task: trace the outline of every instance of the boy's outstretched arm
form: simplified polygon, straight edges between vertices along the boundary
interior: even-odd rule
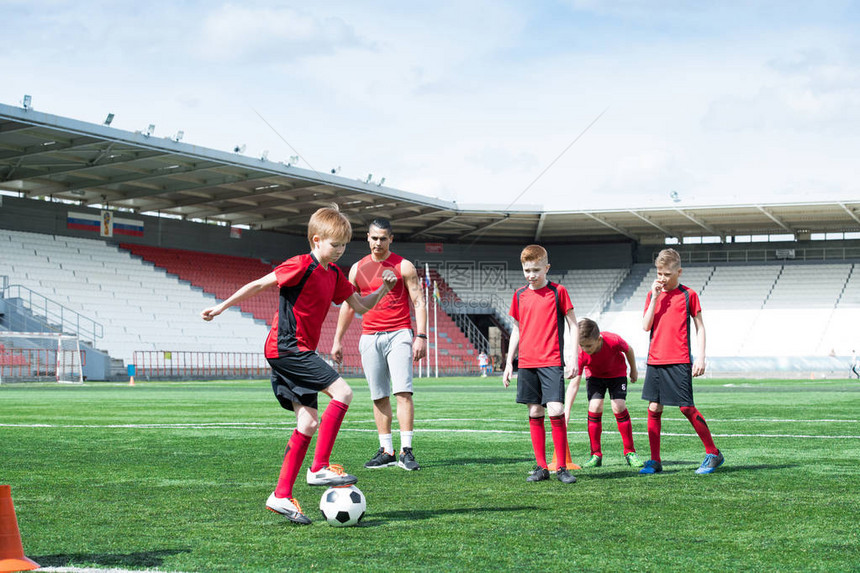
[[[704,374],[706,366],[706,335],[701,310],[693,319],[697,334],[698,352],[692,367],[692,376],[696,377]]]
[[[635,383],[638,379],[638,372],[635,359],[635,355],[634,351],[632,347],[628,346],[628,349],[624,353],[629,366],[629,379],[630,383]]]
[[[206,321],[210,321],[222,313],[226,309],[271,287],[277,285],[277,277],[274,271],[266,275],[241,287],[225,300],[215,306],[204,309],[201,313],[201,317]]]
[[[354,293],[344,301],[356,312],[363,314],[372,309],[396,284],[397,278],[394,272],[390,269],[385,269],[382,274],[383,284],[373,292],[363,297],[359,297],[357,293]]]
[[[570,380],[566,391],[564,407],[565,424],[568,425],[572,407],[579,389],[582,375],[578,374]]]
[[[336,330],[332,345],[331,354],[332,359],[338,364],[342,363],[343,357],[342,343],[343,337],[348,329],[354,317],[355,312],[349,304],[341,304],[338,319]],[[357,263],[351,267],[349,275],[349,281],[355,286],[357,270]]]
[[[505,389],[509,386],[513,370],[513,360],[518,348],[519,336],[520,338],[518,324],[516,324],[511,332],[505,368],[503,375],[503,382]]]

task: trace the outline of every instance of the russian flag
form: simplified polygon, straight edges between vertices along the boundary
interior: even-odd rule
[[[143,221],[118,218],[113,218],[113,232],[118,235],[133,236],[137,236],[142,237],[144,234],[144,223]]]
[[[101,224],[101,217],[97,214],[67,212],[67,228],[72,229],[86,231],[100,232]]]

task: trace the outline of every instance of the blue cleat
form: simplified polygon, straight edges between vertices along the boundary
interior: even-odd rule
[[[650,459],[644,463],[644,467],[638,473],[648,475],[658,473],[663,471],[662,464],[660,461]]]
[[[707,454],[701,465],[695,472],[697,474],[709,474],[714,472],[718,467],[724,463],[724,457],[720,451],[716,454]]]

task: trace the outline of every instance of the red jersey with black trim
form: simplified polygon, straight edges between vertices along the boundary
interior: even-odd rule
[[[536,368],[547,366],[564,366],[563,359],[565,315],[573,308],[568,292],[562,285],[548,282],[546,286],[534,290],[526,286],[515,291],[509,313],[518,323],[520,335],[519,344],[519,367]]]
[[[403,329],[411,329],[409,297],[402,278],[401,268],[403,257],[390,252],[388,256],[384,261],[375,261],[370,254],[361,259],[356,265],[355,283],[362,296],[372,293],[383,284],[382,274],[385,269],[391,269],[395,274],[398,280],[396,284],[377,304],[374,308],[364,314],[362,320],[362,334],[370,334],[380,332],[390,332]]]
[[[580,371],[587,378],[591,377],[600,378],[615,378],[627,376],[627,366],[625,355],[629,348],[627,342],[617,334],[602,330],[601,335],[603,342],[600,349],[593,354],[589,354],[580,348],[578,362]]]
[[[692,364],[691,345],[691,329],[690,318],[699,314],[702,310],[698,293],[680,283],[676,288],[666,292],[661,291],[658,295],[654,316],[650,333],[650,343],[647,363],[654,365],[679,364]],[[646,297],[645,312],[650,304],[653,291],[649,291]]]
[[[270,358],[278,358],[290,353],[305,351],[315,351],[318,344],[322,325],[328,313],[332,303],[340,304],[356,291],[342,270],[332,263],[326,268],[322,266],[313,254],[304,254],[290,258],[274,269],[280,290],[279,305],[274,317],[265,345],[265,357]]]

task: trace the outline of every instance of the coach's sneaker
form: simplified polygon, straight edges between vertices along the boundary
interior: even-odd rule
[[[393,454],[385,451],[381,446],[372,459],[365,463],[364,467],[368,469],[374,469],[388,467],[397,465],[397,460]]]
[[[724,458],[721,452],[719,450],[717,454],[707,454],[701,465],[696,471],[697,474],[709,474],[714,472],[718,467],[724,463]]]
[[[401,451],[397,465],[402,468],[408,471],[415,471],[420,469],[420,466],[415,459],[411,447],[404,447]]]
[[[642,461],[640,460],[635,452],[630,452],[625,454],[625,458],[628,465],[635,468],[642,468],[644,465]]]
[[[536,466],[535,468],[526,479],[527,482],[535,482],[547,480],[550,478],[550,473],[548,469],[544,467]]]
[[[292,522],[302,525],[307,525],[312,523],[310,519],[303,514],[300,506],[297,500],[293,498],[276,498],[274,491],[269,497],[266,503],[266,508],[272,511],[283,515]]]
[[[357,477],[346,473],[341,465],[331,464],[314,472],[308,467],[307,476],[307,481],[308,485],[325,486],[329,487],[351,485],[357,483]]]
[[[594,454],[588,461],[583,464],[582,468],[593,468],[602,466],[602,456]]]
[[[576,482],[577,478],[569,473],[565,467],[559,467],[556,472],[556,475],[559,481],[566,484],[571,484]]]
[[[638,472],[641,474],[648,475],[662,472],[663,470],[661,461],[651,459],[646,461],[643,468]]]

